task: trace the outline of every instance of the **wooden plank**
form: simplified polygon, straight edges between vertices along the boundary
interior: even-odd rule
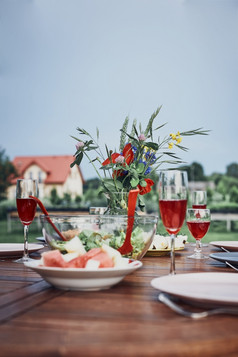
[[[48,300],[56,296],[63,294],[63,292],[59,290],[51,288],[49,284],[44,281],[39,282],[31,285],[18,290],[14,290],[14,294],[10,293],[0,296],[0,321],[1,323],[13,317],[23,313],[36,306],[43,303]]]

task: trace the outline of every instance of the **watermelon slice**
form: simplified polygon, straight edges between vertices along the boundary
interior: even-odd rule
[[[89,260],[91,259],[96,260],[100,262],[99,268],[104,267],[113,267],[114,265],[112,260],[107,253],[103,252],[101,248],[94,248],[90,250],[85,254],[78,258],[79,260],[80,258],[83,264],[83,267],[85,267],[88,261]]]
[[[45,252],[42,254],[42,258],[43,264],[44,266],[53,267],[63,267],[63,269],[66,265],[66,264],[65,260],[64,260],[62,255],[59,250],[50,250],[52,251]]]
[[[93,266],[101,268],[114,267],[114,262],[111,256],[101,248],[94,248],[82,255],[77,257],[70,260],[65,259],[59,250],[53,250],[42,254],[42,260],[44,266],[52,267],[73,268],[88,268],[92,270]],[[98,262],[92,266],[92,260]]]
[[[102,251],[100,253],[96,254],[93,258],[93,260],[96,260],[100,262],[99,268],[115,267],[114,266],[113,262],[112,260],[108,254]]]

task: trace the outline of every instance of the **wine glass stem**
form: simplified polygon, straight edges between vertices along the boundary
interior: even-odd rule
[[[174,275],[176,274],[175,269],[175,248],[174,250],[175,246],[175,236],[173,233],[170,238],[171,238],[171,262],[170,271],[170,275]]]
[[[197,239],[196,240],[196,245],[195,252],[199,254],[201,253],[201,240]]]
[[[23,258],[27,260],[28,258],[28,230],[29,226],[28,225],[24,225],[24,251]]]

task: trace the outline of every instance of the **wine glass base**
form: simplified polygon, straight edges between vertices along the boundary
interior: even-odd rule
[[[187,258],[194,259],[199,259],[197,260],[202,259],[208,259],[209,257],[202,254],[196,254],[196,253],[192,255],[187,257]]]
[[[35,261],[35,259],[31,259],[33,258],[23,256],[23,257],[16,260],[13,262],[19,263],[23,263],[33,261]]]

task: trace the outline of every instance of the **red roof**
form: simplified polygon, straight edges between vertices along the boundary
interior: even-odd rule
[[[44,171],[47,173],[47,177],[44,183],[49,184],[63,184],[66,180],[70,172],[70,164],[74,161],[74,157],[71,155],[67,155],[63,156],[23,156],[15,157],[12,163],[16,168],[19,174],[19,178],[23,177],[25,171],[32,165],[36,165],[40,167]],[[83,182],[83,177],[80,168],[78,168]],[[12,184],[16,183],[16,179],[12,180]]]

